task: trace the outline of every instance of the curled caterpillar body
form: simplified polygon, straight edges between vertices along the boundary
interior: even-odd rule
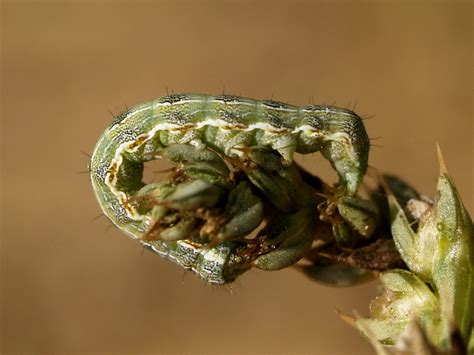
[[[139,210],[130,198],[145,186],[142,182],[144,163],[161,157],[160,153],[164,148],[177,144],[184,144],[208,147],[226,157],[239,157],[246,148],[254,147],[267,148],[277,151],[288,163],[292,162],[294,153],[310,153],[320,151],[338,173],[341,185],[350,196],[355,193],[367,169],[369,141],[361,119],[353,111],[329,106],[312,105],[299,107],[273,101],[262,101],[227,95],[214,96],[195,94],[174,94],[138,105],[117,117],[99,139],[92,156],[90,166],[92,185],[102,210],[115,225],[135,239],[143,239],[153,221],[152,216]],[[247,261],[234,258],[234,248],[224,242],[210,249],[180,240],[176,242],[165,242],[143,243],[158,253],[186,268],[194,271],[207,281],[219,283],[235,278],[236,268],[245,269]],[[233,271],[229,273],[226,268]]]

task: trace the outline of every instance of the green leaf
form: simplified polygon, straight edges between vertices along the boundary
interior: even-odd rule
[[[447,172],[443,158],[438,147],[440,166],[440,175],[437,188],[438,192],[436,207],[436,223],[438,234],[437,253],[433,269],[433,277],[434,285],[442,303],[443,313],[448,317],[454,317],[455,325],[459,328],[466,345],[471,333],[473,324],[474,294],[474,242],[472,221],[461,199],[452,179]]]

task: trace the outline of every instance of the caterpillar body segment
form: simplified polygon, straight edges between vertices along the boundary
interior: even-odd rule
[[[235,242],[226,242],[209,249],[185,240],[181,240],[176,242],[165,242],[157,240],[158,241],[140,242],[146,247],[150,249],[159,255],[179,265],[186,270],[192,271],[206,282],[220,285],[232,282],[240,275],[249,269],[251,265],[248,259],[244,256],[237,255],[236,251],[239,247],[239,243]]]
[[[230,242],[222,243],[212,248],[206,248],[186,240],[181,240],[176,242],[170,242],[156,241],[142,242],[143,245],[165,258],[172,261],[187,270],[192,271],[198,275],[203,280],[212,284],[224,284],[232,282],[241,274],[248,270],[251,266],[249,257],[240,256],[235,252],[241,245],[236,242]]]

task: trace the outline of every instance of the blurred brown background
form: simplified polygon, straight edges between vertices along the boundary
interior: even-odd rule
[[[111,119],[108,110],[117,113],[129,106],[166,94],[166,87],[175,92],[233,93],[255,98],[272,98],[295,104],[306,104],[309,100],[351,107],[357,101],[357,113],[376,116],[366,122],[370,137],[378,137],[370,157],[371,166],[403,176],[423,193],[434,194],[438,167],[434,142],[440,143],[451,172],[471,214],[473,208],[472,3],[451,1],[425,2],[289,1],[240,1],[137,1],[53,2],[2,1],[2,59],[1,177],[2,181],[1,278],[1,354],[129,353],[231,354],[365,354],[373,352],[367,342],[337,316],[335,309],[367,315],[369,301],[376,293],[374,283],[350,289],[334,289],[315,284],[293,270],[270,273],[250,271],[233,286],[234,293],[205,285],[192,275],[183,276],[182,269],[141,248],[109,225],[105,218],[94,219],[100,212],[86,174],[76,174],[87,169],[88,158],[80,152],[91,153],[96,141]],[[305,165],[329,179],[335,177],[318,153],[303,159]]]

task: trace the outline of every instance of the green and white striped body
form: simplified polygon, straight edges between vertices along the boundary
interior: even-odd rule
[[[151,216],[140,213],[129,200],[143,185],[142,179],[144,162],[160,158],[160,150],[174,144],[206,145],[224,156],[240,156],[244,148],[255,147],[265,147],[278,151],[286,161],[291,162],[295,152],[306,154],[319,151],[328,159],[340,177],[340,183],[350,195],[355,193],[367,169],[369,141],[360,117],[351,111],[330,106],[313,105],[298,107],[273,101],[262,101],[226,95],[213,96],[196,94],[178,94],[167,96],[138,105],[117,117],[99,139],[92,156],[90,167],[93,188],[103,211],[115,225],[135,239],[141,239],[151,222]],[[182,243],[183,249],[197,249],[187,241],[178,241],[176,245],[157,241],[151,248],[184,267],[192,269],[207,281],[221,283],[222,280],[213,281],[207,277],[210,273],[195,265],[186,266],[176,254],[177,247]],[[227,260],[219,251],[219,257],[210,257],[224,268]],[[200,249],[201,256],[194,260],[202,259],[211,249]]]

